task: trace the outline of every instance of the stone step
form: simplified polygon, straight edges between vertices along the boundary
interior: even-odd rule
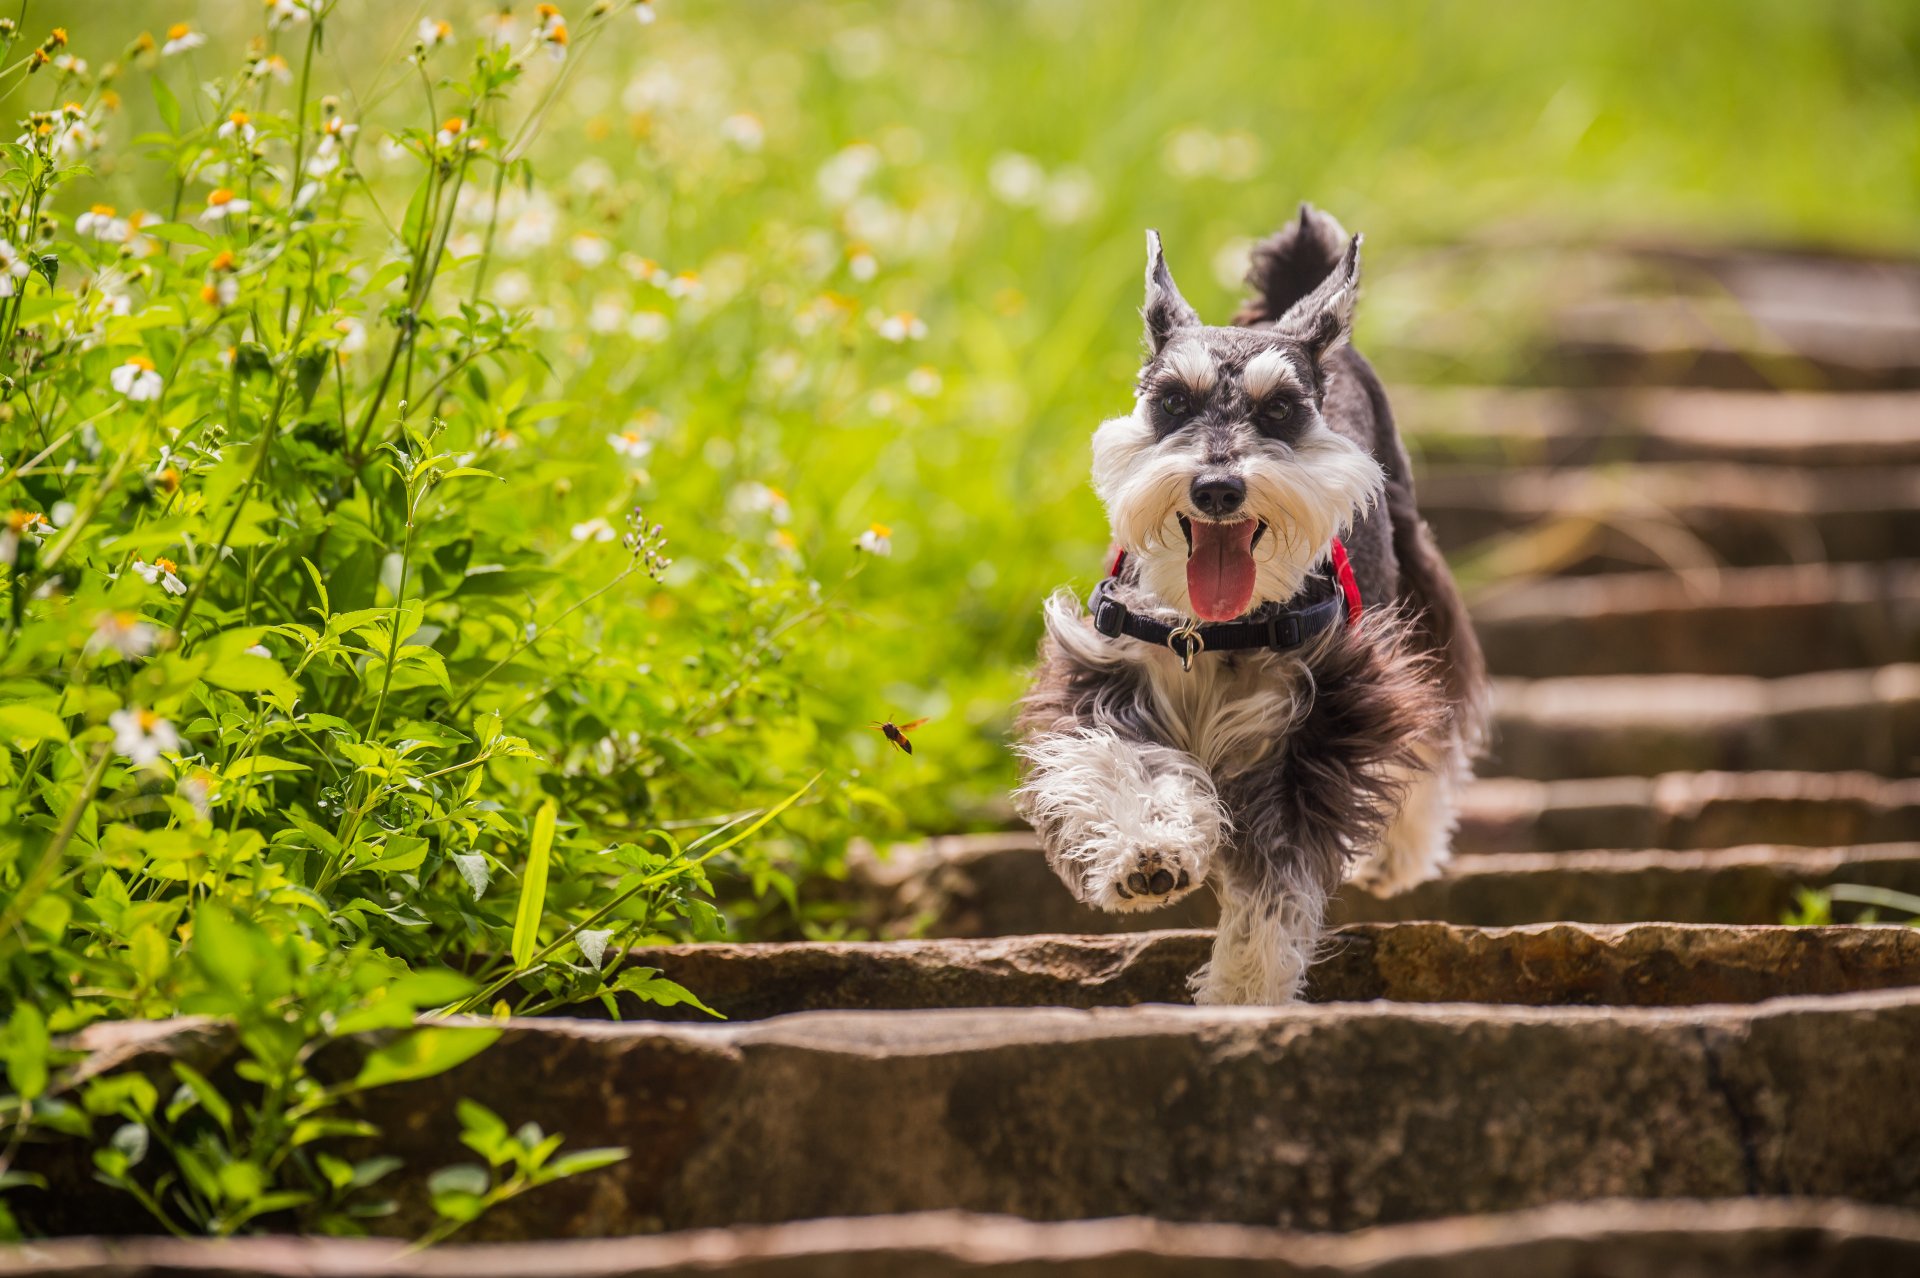
[[[1895,778],[1920,772],[1920,665],[1900,664],[1865,670],[1829,671],[1770,680],[1743,676],[1667,675],[1602,676],[1495,681],[1496,730],[1489,756],[1477,766],[1480,774],[1545,780],[1718,770],[1865,771]]]
[[[1657,777],[1628,776],[1539,782],[1510,777],[1478,780],[1464,794],[1455,848],[1464,853],[1567,851],[1598,848],[1701,849],[1763,843],[1818,846],[1920,841],[1920,779],[1889,780],[1864,773],[1765,772],[1668,773]]]
[[[1873,1278],[1920,1269],[1920,1212],[1839,1201],[1783,1198],[1567,1203],[1529,1210],[1421,1222],[1344,1235],[1132,1218],[1037,1223],[1012,1217],[943,1212],[810,1220],[778,1225],[587,1241],[446,1245],[414,1255],[385,1240],[300,1238],[202,1240],[69,1238],[0,1250],[0,1276],[7,1278],[324,1278],[638,1278],[991,1278],[1310,1278],[1368,1274],[1376,1278],[1576,1278],[1581,1275],[1736,1274],[1754,1278]]]
[[[1472,615],[1491,670],[1499,676],[1530,677],[1692,673],[1774,677],[1816,671],[1920,661],[1920,562],[1872,564],[1811,564],[1675,573],[1626,573],[1535,579],[1480,593]]]
[[[1331,935],[1307,982],[1307,1001],[1471,1002],[1558,1005],[1682,1006],[1920,985],[1920,930],[1902,926],[1742,927],[1662,924],[1598,925],[1556,923],[1485,930],[1428,922],[1349,925]],[[630,959],[688,987],[729,1020],[755,1020],[802,1011],[1041,1006],[1081,1008],[1191,1002],[1186,980],[1207,959],[1213,935],[1202,929],[1098,936],[1036,936],[908,941],[685,945],[644,949]],[[705,1022],[706,1015],[688,1006],[662,1007],[621,995],[621,1019]],[[595,1002],[575,1009],[576,1014],[601,1015]]]
[[[442,1075],[360,1093],[358,1109],[407,1168],[389,1179],[398,1211],[370,1225],[406,1237],[426,1223],[425,1172],[462,1156],[452,1097],[472,1098],[516,1125],[531,1120],[580,1144],[626,1146],[630,1160],[506,1203],[476,1225],[474,1240],[576,1237],[953,1208],[1055,1220],[1128,1215],[1336,1230],[1608,1197],[1691,1198],[1795,1193],[1895,1205],[1920,1204],[1920,1108],[1904,1104],[1920,1054],[1920,990],[1899,990],[1689,1008],[1552,1008],[1376,1003],[1228,1009],[1165,1007],[805,1013],[730,1026],[508,1020],[493,1047]],[[49,1233],[113,1230],[120,1196],[92,1181],[85,1149],[71,1142],[25,1149],[22,1168],[47,1175],[49,1189],[20,1199]],[[124,1067],[163,1071],[171,1051],[191,1052],[218,1076],[217,1036],[203,1026],[151,1023],[89,1026],[78,1041]],[[361,1039],[314,1058],[323,1077],[357,1070]]]
[[[1746,925],[1778,923],[1795,904],[1797,890],[1851,883],[1920,894],[1920,843],[1896,843],[1851,847],[1810,848],[1755,846],[1705,851],[1604,851],[1460,856],[1441,878],[1394,897],[1379,897],[1349,883],[1333,900],[1335,923],[1428,920],[1484,927],[1507,927],[1546,922],[1629,923],[1652,921]],[[861,896],[860,922],[886,936],[977,937],[1046,934],[1095,934],[1212,927],[1218,911],[1210,892],[1197,891],[1163,911],[1109,915],[1079,904],[1047,867],[1030,831],[982,836],[951,836],[895,849],[886,861],[862,858],[851,865],[852,888]]]
[[[1389,392],[1396,419],[1421,472],[1460,465],[1574,466],[1628,462],[1735,462],[1827,468],[1920,464],[1920,393],[1836,394],[1685,389],[1570,389],[1401,385]]]
[[[1555,531],[1553,568],[1688,568],[1899,559],[1920,545],[1920,467],[1873,467],[1828,469],[1679,463],[1585,468],[1466,468],[1431,472],[1419,483],[1419,506],[1449,553],[1471,552],[1495,537],[1550,528]]]
[[[1632,270],[1618,275],[1610,296],[1589,297],[1561,308],[1552,321],[1551,352],[1555,375],[1567,381],[1592,385],[1679,384],[1758,389],[1799,388],[1858,391],[1920,387],[1920,266],[1909,260],[1781,252],[1664,247],[1631,251]]]

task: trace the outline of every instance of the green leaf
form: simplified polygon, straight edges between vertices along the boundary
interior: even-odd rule
[[[553,799],[547,799],[537,812],[533,822],[532,841],[528,864],[523,876],[511,944],[511,953],[516,967],[524,968],[530,964],[536,945],[540,922],[543,916],[551,852],[558,809]]]
[[[0,706],[0,737],[33,742],[51,740],[65,743],[69,737],[64,721],[50,708],[38,705],[14,703]]]
[[[177,98],[168,87],[162,77],[156,74],[149,79],[161,120],[166,124],[168,132],[176,135],[180,134],[181,118],[181,109]]]
[[[6,1078],[15,1093],[22,1101],[33,1101],[45,1091],[49,1073],[50,1039],[44,1014],[32,1003],[21,1002],[14,1010],[8,1021],[5,1036]]]
[[[352,1084],[355,1089],[365,1089],[435,1076],[464,1062],[490,1046],[500,1037],[500,1030],[458,1027],[426,1027],[406,1033],[370,1053]]]
[[[207,1112],[231,1138],[233,1132],[231,1106],[208,1079],[190,1066],[182,1062],[175,1061],[172,1065],[173,1072]]]
[[[658,975],[658,969],[638,967],[623,970],[612,984],[614,989],[630,993],[643,1000],[661,1006],[689,1005],[719,1019],[726,1019],[723,1015],[706,1005],[694,994],[678,984]]]
[[[387,839],[380,856],[368,862],[354,867],[356,871],[370,870],[385,873],[397,873],[415,870],[422,864],[428,849],[428,840],[417,836],[395,835]]]
[[[623,1161],[629,1157],[629,1151],[623,1147],[600,1147],[570,1152],[553,1161],[547,1169],[547,1176],[552,1179],[560,1179],[596,1170]]]
[[[271,756],[255,755],[238,760],[227,768],[224,775],[227,780],[235,780],[254,775],[303,771],[309,770],[307,765]]]

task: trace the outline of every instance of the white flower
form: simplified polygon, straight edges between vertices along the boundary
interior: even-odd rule
[[[644,461],[651,452],[653,445],[639,430],[630,428],[617,434],[610,434],[606,437],[609,444],[618,454],[636,462]]]
[[[247,655],[268,659],[272,659],[272,652],[263,644],[255,644],[244,650]]]
[[[928,331],[926,324],[918,317],[908,312],[897,312],[874,321],[874,328],[883,339],[897,344],[912,340],[925,339]]]
[[[113,650],[128,658],[144,657],[151,653],[157,640],[157,629],[139,618],[138,614],[128,611],[102,613],[96,619],[93,633],[87,644],[88,651]]]
[[[565,58],[570,38],[567,26],[557,7],[551,4],[538,4],[536,8],[536,16],[541,20],[535,34],[537,39],[545,45],[551,58],[557,62]]]
[[[681,272],[670,279],[663,290],[671,297],[678,299],[696,298],[704,293],[704,285],[696,273],[690,272]]]
[[[598,296],[593,303],[587,318],[587,325],[590,331],[602,334],[618,333],[627,327],[628,319],[624,301],[619,294],[606,293]]]
[[[336,350],[343,356],[355,354],[364,350],[367,344],[367,338],[364,325],[360,320],[350,317],[339,319],[333,326],[335,331],[341,334]]]
[[[269,27],[276,28],[292,23],[300,23],[309,20],[309,15],[306,0],[267,0],[266,6],[268,13]]]
[[[851,201],[881,166],[881,154],[871,143],[855,142],[844,148],[826,161],[816,173],[816,183],[822,195],[832,204],[843,205]]]
[[[994,157],[989,167],[988,183],[994,194],[1004,203],[1017,207],[1031,206],[1039,201],[1046,182],[1046,174],[1041,165],[1030,156],[1016,152],[1004,152]]]
[[[791,519],[791,509],[788,499],[782,490],[757,481],[741,484],[735,491],[735,501],[740,508],[749,512],[766,513],[774,524],[785,524]]]
[[[251,124],[248,112],[235,109],[219,127],[217,131],[218,136],[223,139],[238,137],[244,143],[252,142],[257,132]]]
[[[869,282],[878,274],[878,263],[872,253],[863,245],[856,245],[849,248],[847,263],[849,273],[857,282]]]
[[[419,42],[427,48],[431,49],[451,41],[453,32],[451,24],[441,19],[424,18],[419,22],[418,33]]]
[[[167,593],[179,596],[187,593],[187,587],[177,574],[177,565],[171,560],[164,557],[157,557],[152,564],[136,559],[132,564],[133,571],[150,585],[160,585]]]
[[[129,221],[117,217],[115,207],[97,203],[75,218],[74,229],[76,234],[102,241],[117,243],[125,242],[132,230]],[[6,251],[10,251],[10,246],[6,246]]]
[[[189,24],[179,23],[169,28],[166,39],[161,51],[164,57],[202,47],[208,38],[202,33],[193,30]]]
[[[744,151],[757,152],[762,148],[764,141],[764,128],[760,119],[752,113],[742,112],[727,117],[720,125],[720,131],[723,138]]]
[[[455,116],[445,120],[436,135],[436,144],[443,150],[451,149],[466,127],[465,118]]]
[[[152,360],[142,355],[136,355],[111,370],[109,377],[112,388],[134,402],[156,400],[161,393],[163,382]]]
[[[857,548],[868,553],[882,557],[890,555],[892,547],[892,531],[889,526],[874,522],[860,534],[855,543]]]
[[[109,723],[115,733],[115,749],[138,767],[149,767],[159,762],[163,752],[178,752],[181,740],[173,726],[150,710],[133,707],[127,707],[110,714]]]
[[[270,78],[282,85],[292,84],[293,78],[291,67],[283,55],[273,54],[253,61],[248,68],[249,74],[256,80]]]
[[[616,530],[603,518],[596,518],[573,525],[571,529],[572,540],[579,542],[591,541],[598,542],[611,541],[616,535]]]
[[[909,393],[919,398],[932,398],[940,394],[944,384],[942,376],[936,368],[922,365],[911,371],[906,380],[906,387]]]
[[[502,306],[509,307],[519,306],[532,296],[532,286],[530,278],[520,270],[508,270],[500,273],[494,280],[491,289],[495,301]]]
[[[225,221],[228,217],[243,214],[250,209],[250,202],[236,196],[232,190],[222,187],[215,190],[209,194],[206,208],[200,216],[201,222],[206,225],[216,225]]]
[[[651,25],[656,19],[657,15],[650,0],[636,0],[634,10],[636,18],[643,25]]]
[[[79,77],[84,77],[88,70],[88,64],[85,60],[69,54],[60,54],[53,59],[53,65],[56,69],[64,74]]]
[[[0,298],[13,297],[19,287],[18,281],[24,280],[30,272],[30,266],[8,240],[0,239]]]
[[[484,15],[479,19],[479,25],[491,46],[498,47],[511,44],[516,36],[516,24],[507,8],[502,8],[498,12]]]
[[[603,237],[582,231],[571,238],[568,247],[569,255],[579,264],[590,269],[606,264],[611,254],[611,248]]]
[[[652,310],[642,310],[634,313],[627,322],[627,334],[635,340],[643,343],[654,344],[664,341],[670,333],[672,323],[664,313]]]

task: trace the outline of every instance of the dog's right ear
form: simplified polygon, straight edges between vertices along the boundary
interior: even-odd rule
[[[1199,316],[1181,295],[1166,265],[1158,232],[1150,229],[1147,233],[1148,260],[1146,270],[1145,302],[1142,309],[1149,355],[1157,355],[1178,329],[1201,326]]]

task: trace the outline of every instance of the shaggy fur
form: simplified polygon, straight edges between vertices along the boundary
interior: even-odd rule
[[[1195,521],[1243,529],[1254,519],[1251,615],[1326,598],[1336,589],[1326,565],[1333,537],[1346,544],[1368,610],[1358,626],[1336,625],[1296,651],[1201,653],[1188,671],[1169,648],[1096,633],[1075,596],[1063,591],[1048,601],[1041,663],[1019,721],[1025,780],[1016,798],[1063,880],[1081,901],[1106,910],[1155,909],[1208,882],[1222,898],[1222,920],[1211,960],[1193,979],[1199,1002],[1272,1004],[1293,998],[1321,931],[1328,897],[1354,870],[1390,890],[1432,875],[1448,853],[1456,792],[1484,735],[1487,679],[1465,609],[1416,509],[1406,458],[1377,378],[1347,342],[1358,285],[1359,245],[1330,218],[1304,205],[1299,219],[1254,251],[1250,298],[1231,327],[1206,328],[1181,296],[1151,233],[1143,314],[1148,352],[1131,414],[1104,423],[1094,435],[1094,481],[1128,561],[1111,594],[1131,610],[1176,622],[1192,615],[1187,562]],[[1243,505],[1203,514],[1192,495],[1202,484],[1243,485]]]

